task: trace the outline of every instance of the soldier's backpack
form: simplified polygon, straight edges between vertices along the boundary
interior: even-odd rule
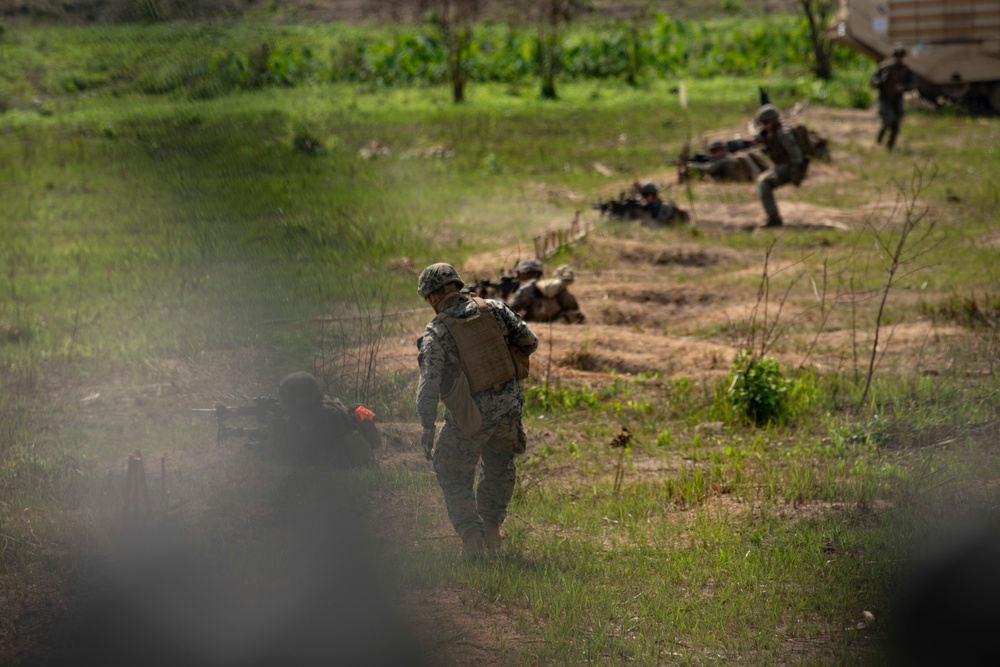
[[[555,298],[559,293],[566,289],[566,281],[560,277],[554,277],[536,281],[535,286],[544,298],[549,299]]]
[[[825,159],[829,158],[829,152],[828,141],[817,133],[804,125],[801,124],[794,127],[794,133],[797,141],[807,162],[812,158]]]

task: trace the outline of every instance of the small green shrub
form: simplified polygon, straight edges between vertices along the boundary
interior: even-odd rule
[[[849,95],[849,107],[855,109],[867,109],[871,107],[873,100],[871,91],[866,88],[858,87],[850,90]]]
[[[1000,314],[1000,295],[992,294],[987,292],[978,297],[974,292],[968,295],[951,294],[946,300],[936,304],[922,302],[919,306],[921,314],[936,317],[955,322],[964,327],[971,328],[993,328]]]
[[[877,448],[887,444],[889,437],[889,426],[887,420],[876,414],[866,421],[845,421],[833,424],[830,429],[830,439],[836,445],[843,447],[853,446],[859,448]]]
[[[314,135],[308,128],[300,127],[295,130],[292,141],[294,150],[303,154],[316,157],[325,155],[327,151],[321,140]]]
[[[783,422],[788,416],[788,394],[791,383],[783,375],[778,360],[768,357],[758,358],[748,349],[740,353],[735,360],[731,372],[731,380],[728,392],[736,412],[758,426],[773,422]]]
[[[600,404],[599,396],[592,390],[586,387],[575,388],[571,387],[536,385],[530,385],[525,390],[525,403],[529,410],[535,412],[552,412],[558,410],[567,410],[580,407],[589,408],[597,408]]]
[[[501,166],[497,157],[494,153],[489,153],[483,160],[483,169],[485,173],[493,175],[499,174],[502,170]]]

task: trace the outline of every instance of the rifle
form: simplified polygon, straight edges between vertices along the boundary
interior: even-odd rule
[[[194,412],[214,413],[217,421],[217,444],[221,444],[223,440],[233,437],[248,437],[250,442],[272,444],[276,441],[288,421],[288,415],[276,397],[268,396],[261,396],[252,398],[252,405],[229,406],[219,403],[213,408],[193,408]],[[231,425],[226,422],[232,418],[247,418],[252,417],[256,422],[255,426]]]
[[[213,408],[193,408],[193,412],[214,413],[217,421],[217,445],[227,438],[240,437],[247,437],[250,445],[280,446],[285,438],[295,436],[300,426],[288,411],[283,407],[278,398],[270,396],[260,396],[252,399],[252,405],[229,406],[219,403]],[[353,426],[368,443],[372,450],[378,449],[382,442],[380,431],[375,423],[376,415],[362,404],[348,405],[337,399],[324,398],[324,406],[334,406],[352,421]],[[255,425],[232,425],[226,422],[232,418],[239,419],[253,418]]]
[[[631,219],[643,216],[646,203],[639,195],[640,184],[636,181],[632,184],[631,194],[627,195],[625,191],[620,192],[617,199],[610,198],[606,200],[600,199],[592,204],[592,208],[600,211],[602,216],[607,215],[614,217]]]
[[[623,191],[617,199],[600,200],[592,204],[592,208],[600,211],[602,215],[609,215],[613,217],[627,218],[636,217],[644,213],[645,207],[645,201],[636,197],[627,197]]]
[[[464,287],[462,291],[468,294],[473,294],[482,298],[492,298],[498,295],[505,301],[513,293],[519,288],[519,281],[516,276],[508,274],[502,274],[499,281],[495,283],[487,279],[480,279],[474,284],[470,284]]]

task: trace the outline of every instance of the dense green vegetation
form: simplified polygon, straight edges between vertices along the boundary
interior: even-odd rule
[[[209,401],[270,392],[284,372],[330,358],[343,362],[325,379],[360,392],[344,348],[411,335],[430,314],[413,294],[414,276],[425,263],[529,241],[536,227],[568,219],[581,203],[549,192],[568,190],[591,197],[663,167],[686,136],[745,124],[763,84],[783,107],[804,98],[848,107],[868,99],[863,64],[841,53],[836,81],[817,85],[806,76],[800,22],[785,16],[772,22],[682,22],[665,18],[637,32],[618,27],[574,28],[564,39],[565,82],[558,101],[542,102],[530,91],[531,35],[490,26],[477,27],[478,74],[466,105],[453,105],[433,65],[442,55],[433,35],[414,28],[367,32],[359,28],[245,25],[8,29],[0,53],[0,199],[0,598],[11,611],[0,619],[0,661],[15,661],[25,613],[37,604],[39,580],[61,587],[81,556],[105,551],[120,527],[120,487],[107,466],[135,448],[203,461],[214,428],[186,412]],[[860,405],[864,375],[857,363],[810,370],[780,366],[788,382],[780,419],[757,419],[732,398],[732,378],[710,380],[617,374],[594,386],[535,381],[527,388],[531,444],[513,503],[506,556],[478,568],[455,563],[453,541],[422,539],[448,529],[430,471],[394,462],[350,482],[374,497],[403,497],[402,538],[386,545],[391,581],[402,588],[459,590],[471,613],[504,614],[524,640],[501,647],[506,664],[674,664],[881,663],[899,580],[918,543],[935,539],[935,521],[995,512],[999,391],[995,370],[997,181],[998,122],[940,111],[913,113],[903,132],[915,147],[898,157],[871,152],[853,137],[837,148],[849,186],[832,179],[787,196],[846,210],[895,195],[913,163],[934,165],[939,177],[921,196],[940,222],[912,280],[902,282],[885,326],[923,318],[965,327],[955,343],[926,343],[937,374],[923,374],[920,361],[879,369],[867,401]],[[813,300],[827,265],[859,293],[876,293],[885,280],[872,226],[851,233],[807,232],[784,236],[773,261],[809,263],[812,278],[791,286],[795,299]],[[746,253],[738,263],[695,272],[667,266],[654,270],[657,284],[694,284],[752,299],[770,239],[687,227],[650,230],[611,225],[599,234],[651,244],[700,243]],[[259,469],[252,492],[229,467],[177,471],[176,495],[217,500],[219,486],[277,497],[285,470]],[[385,421],[413,421],[411,369],[384,377],[364,395]],[[849,335],[870,333],[875,322],[870,298],[830,319],[845,336],[840,359],[851,359]],[[213,557],[255,574],[207,511],[198,524]],[[806,317],[776,345],[776,353],[803,353],[816,326]],[[585,244],[556,258],[595,272],[609,260]],[[693,328],[671,334],[735,343],[729,331]],[[639,86],[627,85],[626,53],[642,53]],[[391,148],[388,156],[364,161],[357,154],[371,139]],[[633,436],[628,450],[608,445],[625,426]],[[688,114],[677,97],[678,78],[687,79]],[[598,160],[618,174],[613,183],[590,167]],[[701,189],[694,202],[736,195]],[[765,361],[762,377],[774,379],[778,362]],[[329,324],[328,313],[362,325]]]
[[[193,99],[206,99],[242,90],[352,81],[382,87],[440,84],[447,80],[446,46],[433,26],[399,26],[392,30],[335,25],[317,26],[274,26],[260,23],[230,26],[168,25],[117,27],[112,34],[103,29],[54,28],[7,31],[0,75],[0,97],[102,91],[116,93],[174,94]],[[567,30],[559,43],[559,79],[568,80],[624,81],[639,86],[658,79],[707,78],[722,76],[796,78],[809,72],[809,62],[802,57],[812,49],[805,22],[790,15],[766,19],[697,21],[675,19],[660,14],[649,25],[589,24]],[[536,78],[539,70],[538,37],[533,29],[493,25],[478,25],[463,60],[469,82],[507,84],[515,90]],[[864,58],[842,47],[834,47],[834,64],[845,78],[868,66]]]

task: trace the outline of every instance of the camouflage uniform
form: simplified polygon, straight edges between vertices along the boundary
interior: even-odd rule
[[[898,47],[894,50],[893,57],[880,63],[870,82],[873,88],[877,88],[879,95],[879,115],[882,123],[877,135],[876,142],[880,144],[887,130],[889,133],[886,147],[891,150],[894,146],[904,113],[903,98],[904,93],[916,87],[915,74],[902,61],[906,49]]]
[[[783,224],[775,201],[774,190],[778,187],[791,183],[798,185],[805,176],[806,162],[801,148],[793,131],[779,122],[777,110],[771,107],[774,111],[772,117],[777,123],[772,130],[763,130],[760,135],[766,151],[774,166],[759,175],[757,179],[757,187],[761,202],[767,217],[767,226],[777,226]],[[764,114],[766,118],[767,111],[763,106],[758,115],[758,120]]]
[[[668,224],[674,222],[675,217],[682,221],[686,221],[673,202],[660,197],[659,190],[654,183],[649,182],[640,186],[637,182],[634,186],[641,198],[641,211],[653,221]]]
[[[556,296],[550,298],[543,295],[536,284],[540,278],[534,278],[522,283],[511,299],[508,304],[512,310],[523,316],[526,321],[561,321],[567,323],[582,323],[586,320],[579,308],[579,302],[564,286]]]
[[[714,180],[732,182],[744,182],[748,180],[747,172],[734,160],[729,155],[723,142],[717,141],[710,145],[710,155],[708,161],[690,161],[687,166],[701,175],[710,177]]]
[[[464,435],[447,408],[433,454],[434,469],[443,494],[450,521],[463,540],[472,533],[484,533],[484,520],[497,526],[503,523],[516,480],[515,455],[525,452],[526,440],[521,421],[523,398],[519,379],[515,377],[497,386],[472,393],[472,399],[482,417],[481,427],[473,435]],[[425,431],[434,429],[439,400],[449,392],[461,369],[458,346],[448,327],[436,317],[426,328],[418,343],[420,376],[417,394],[417,411]],[[537,348],[538,340],[521,318],[501,301],[489,299],[483,301],[501,330],[505,343],[530,355]],[[470,295],[456,293],[448,298],[439,314],[461,320],[477,314],[479,307]],[[475,468],[481,457],[483,465],[478,485],[473,491]]]

